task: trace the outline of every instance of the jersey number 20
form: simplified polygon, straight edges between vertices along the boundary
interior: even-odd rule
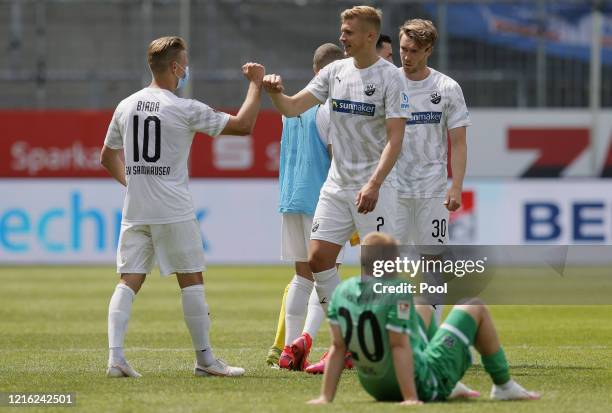
[[[383,343],[380,328],[380,326],[376,317],[372,311],[366,311],[361,313],[358,320],[357,331],[358,341],[362,353],[370,362],[379,362],[383,357]],[[345,307],[339,307],[338,314],[346,319],[346,331],[344,339],[347,346],[350,346],[353,330],[352,318],[350,312]],[[372,353],[367,347],[365,332],[365,325],[369,321],[371,332],[371,336],[373,339],[374,348]],[[355,352],[351,352],[354,359],[358,361],[358,356]]]
[[[148,116],[144,121],[143,143],[142,156],[145,161],[153,163],[159,161],[161,154],[161,124],[160,119],[156,116]],[[139,119],[139,115],[134,115],[133,120],[133,158],[134,162],[140,162],[140,151],[138,139]],[[155,143],[155,151],[153,156],[149,156],[149,132],[151,121],[154,125]]]

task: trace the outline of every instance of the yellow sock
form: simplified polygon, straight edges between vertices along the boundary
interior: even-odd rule
[[[283,294],[281,307],[278,322],[274,344],[274,347],[281,349],[285,348],[284,347],[285,335],[285,305],[289,287],[289,283],[285,289]]]
[[[360,244],[360,240],[359,233],[356,231],[351,235],[350,240],[350,245],[352,246],[356,246]]]

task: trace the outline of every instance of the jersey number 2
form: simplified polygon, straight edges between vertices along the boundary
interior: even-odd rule
[[[159,161],[161,154],[161,124],[160,119],[156,116],[148,116],[144,122],[143,143],[142,156],[145,161],[153,163]],[[140,162],[140,150],[138,141],[139,115],[134,115],[133,120],[133,158],[134,162]],[[149,156],[149,131],[151,122],[154,122],[155,146],[155,151],[153,156]]]
[[[357,330],[358,340],[360,348],[364,356],[371,362],[379,362],[383,357],[383,345],[380,326],[376,317],[372,311],[364,311],[360,316],[358,321]],[[338,314],[346,319],[346,332],[344,340],[348,348],[350,344],[353,331],[353,325],[350,312],[345,307],[339,307]],[[374,346],[373,352],[370,352],[367,346],[365,335],[365,325],[369,320]],[[358,356],[355,352],[351,352],[354,359],[358,361]]]

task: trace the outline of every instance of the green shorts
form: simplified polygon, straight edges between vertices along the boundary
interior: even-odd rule
[[[466,312],[458,309],[453,309],[428,344],[424,352],[425,360],[437,380],[437,400],[444,400],[449,396],[457,382],[461,379],[471,364],[471,358],[470,347],[474,342],[477,330],[476,320]]]

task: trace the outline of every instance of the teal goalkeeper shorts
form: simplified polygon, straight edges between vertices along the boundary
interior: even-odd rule
[[[437,400],[444,400],[449,396],[457,382],[461,379],[471,364],[471,358],[470,347],[474,342],[477,330],[476,322],[473,317],[463,310],[453,309],[444,321],[428,344],[424,352],[426,362],[437,380]]]

